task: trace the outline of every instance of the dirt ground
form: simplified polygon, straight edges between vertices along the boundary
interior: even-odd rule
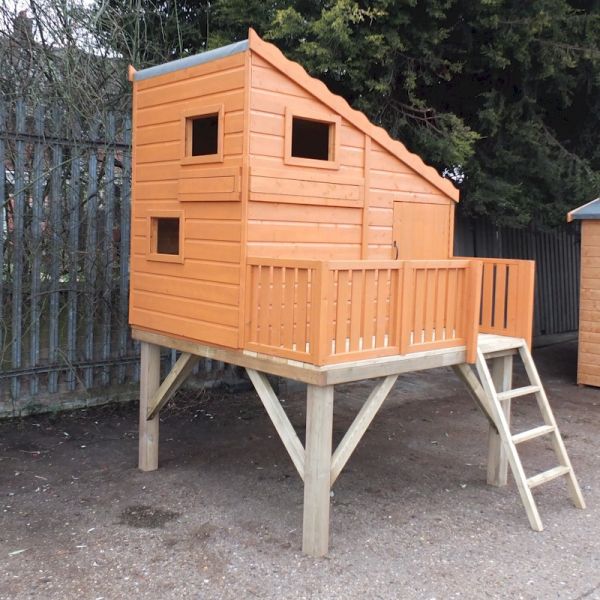
[[[487,423],[451,371],[444,369],[402,376],[333,489],[329,558],[313,560],[300,554],[303,487],[257,396],[252,392],[184,394],[161,415],[160,470],[143,474],[136,469],[137,440],[136,405],[115,406],[0,423],[0,599],[49,598],[76,599],[160,598],[231,599],[272,598],[350,599],[541,598],[600,599],[600,390],[575,386],[576,344],[571,342],[540,349],[535,355],[588,504],[587,511],[575,510],[568,500],[563,480],[552,482],[535,492],[546,531],[538,534],[530,530],[513,481],[505,489],[486,486]],[[339,441],[372,384],[357,383],[336,390],[335,437]],[[302,437],[304,420],[303,390],[284,385],[279,389],[289,416]],[[548,444],[539,440],[523,446],[522,456],[529,473],[552,465]],[[520,428],[538,421],[534,400],[515,400],[515,418]]]

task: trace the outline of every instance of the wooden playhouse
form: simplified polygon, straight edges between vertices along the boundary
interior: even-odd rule
[[[453,258],[452,248],[456,187],[382,130],[250,30],[248,40],[138,72],[129,69],[133,87],[133,164],[130,321],[134,337],[142,342],[140,433],[140,469],[158,468],[158,411],[186,378],[198,357],[210,357],[245,367],[305,485],[303,549],[312,556],[327,553],[329,490],[401,372],[453,365],[490,421],[489,482],[503,485],[509,461],[533,528],[542,529],[530,488],[565,474],[574,502],[584,503],[528,349],[532,326],[534,266],[530,261]],[[339,447],[332,453],[331,432],[334,384],[381,377]],[[305,444],[298,438],[266,377],[267,372],[307,383],[307,426]],[[526,479],[514,445],[541,435],[552,435],[560,464],[556,468]],[[545,422],[539,428],[513,436],[508,429],[511,397],[536,393]],[[524,359],[532,382],[527,388],[511,389],[512,358],[517,352]],[[159,350],[162,345],[183,352],[172,371],[161,384],[159,377]],[[478,378],[468,363],[476,363]]]
[[[580,292],[579,335],[577,384],[600,387],[600,197],[568,213],[567,221],[581,220],[581,269]]]

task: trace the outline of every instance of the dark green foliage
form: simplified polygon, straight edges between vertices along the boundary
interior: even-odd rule
[[[563,219],[567,209],[598,196],[600,188],[600,147],[596,140],[600,125],[600,2],[577,0],[326,0],[217,0],[210,3],[170,0],[163,2],[140,1],[149,43],[138,67],[178,55],[195,52],[246,37],[250,25],[355,106],[440,170],[451,175],[461,188],[463,211],[488,215],[502,224],[555,223]],[[128,27],[139,27],[139,21],[129,19]]]

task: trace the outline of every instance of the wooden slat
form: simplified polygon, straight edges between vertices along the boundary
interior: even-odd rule
[[[281,340],[282,317],[285,313],[282,312],[283,296],[283,279],[282,270],[284,267],[273,268],[272,291],[272,305],[270,317],[271,325],[271,340],[270,342],[272,346],[280,346]]]
[[[85,330],[84,354],[87,361],[92,362],[95,357],[95,304],[93,300],[96,287],[97,263],[96,259],[97,237],[97,212],[98,204],[97,191],[97,166],[98,162],[96,149],[92,148],[89,152],[88,163],[88,179],[86,205],[86,233],[85,242],[87,250],[84,257],[85,290],[86,294],[84,332]],[[84,381],[86,388],[91,388],[94,382],[94,367],[89,367],[84,370]],[[96,139],[98,131],[97,124],[93,124],[89,133],[91,140]]]
[[[6,223],[5,213],[7,201],[5,177],[0,177],[0,223]],[[6,283],[4,277],[0,277],[0,322],[4,322],[5,318],[5,291]],[[4,227],[0,227],[0,264],[5,265],[5,252],[6,234]],[[0,96],[0,131],[4,131],[6,127],[6,106],[3,98]],[[6,165],[5,143],[4,136],[0,136],[0,165]],[[5,328],[0,328],[0,348],[4,348],[5,344],[6,332]]]
[[[308,321],[307,303],[309,298],[308,291],[308,281],[309,271],[305,268],[298,268],[297,275],[296,300],[295,307],[295,316],[294,343],[298,351],[305,352],[306,348],[308,329],[307,325]]]
[[[13,268],[11,310],[11,365],[13,369],[19,369],[22,364],[23,298],[23,288],[22,288],[24,253],[22,244],[16,242],[13,249]],[[24,141],[20,137],[15,144],[16,149],[14,181],[13,232],[14,239],[23,240],[24,230],[25,178],[25,155],[26,149]],[[18,134],[26,134],[26,108],[23,99],[18,99],[16,105],[16,129]],[[11,379],[11,392],[13,401],[18,400],[20,393],[20,381],[18,376]]]
[[[350,317],[350,309],[349,302],[350,298],[349,279],[349,271],[341,269],[338,273],[337,306],[336,323],[335,350],[336,354],[342,354],[346,352],[346,341],[348,333],[348,321]]]
[[[79,314],[78,310],[82,306],[79,302],[80,291],[78,277],[79,251],[81,188],[80,177],[83,169],[82,152],[80,145],[75,142],[71,148],[70,183],[68,190],[68,259],[69,287],[67,297],[67,359],[72,366],[77,357],[78,339],[77,331]],[[128,261],[129,243],[125,255],[121,247],[120,260],[120,266],[122,275],[119,281],[119,292],[123,296],[123,290],[128,291]],[[128,212],[127,191],[123,189],[124,196],[121,207],[121,237],[128,240],[129,232],[128,222],[124,213]],[[77,375],[74,369],[70,368],[67,374],[67,386],[70,391],[75,391],[77,383]],[[128,293],[126,298],[122,299],[119,308],[119,316],[127,314]],[[77,121],[72,128],[74,140],[81,140],[81,131]],[[126,320],[121,316],[121,337],[124,330],[125,340],[128,334]],[[118,384],[123,382],[125,370],[123,366],[119,366]],[[126,353],[124,348],[120,356],[125,357]],[[123,276],[126,265],[127,269]]]
[[[283,271],[283,283],[285,287],[283,297],[283,310],[284,325],[282,333],[282,345],[286,348],[292,348],[294,331],[295,277],[296,272],[294,268],[284,267],[280,267]]]
[[[351,277],[352,284],[351,289],[350,335],[350,351],[356,351],[360,350],[359,343],[363,329],[363,324],[364,290],[363,286],[364,274],[364,270],[353,270]]]
[[[30,366],[35,367],[39,364],[40,354],[40,294],[41,290],[40,271],[42,254],[40,250],[42,238],[43,200],[45,179],[44,174],[44,147],[41,142],[44,132],[44,110],[42,106],[37,106],[34,115],[36,141],[34,149],[32,180],[33,182],[30,233],[31,237],[31,264],[30,319]],[[30,392],[33,396],[39,392],[39,378],[34,374],[30,379]]]
[[[104,211],[103,262],[102,308],[101,313],[101,350],[100,354],[103,360],[107,361],[111,355],[112,337],[113,278],[114,266],[114,227],[115,217],[114,213],[115,193],[115,152],[114,145],[116,132],[114,115],[110,113],[107,118],[105,133],[107,145],[104,161]],[[105,366],[101,373],[101,383],[106,386],[110,381],[110,370]]]
[[[374,339],[376,332],[376,326],[375,321],[376,311],[377,289],[375,285],[376,269],[367,269],[365,272],[364,282],[365,298],[364,302],[363,343],[363,349],[368,350],[374,347]]]
[[[428,269],[425,271],[426,275],[426,292],[424,312],[424,336],[426,342],[434,342],[434,323],[436,306],[437,292],[438,269]]]

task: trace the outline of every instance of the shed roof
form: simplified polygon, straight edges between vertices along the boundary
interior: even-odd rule
[[[567,216],[567,221],[570,222],[573,220],[591,220],[596,219],[600,220],[600,197],[588,203],[569,212]]]
[[[391,138],[385,129],[374,124],[363,113],[352,108],[344,98],[331,92],[323,82],[309,75],[301,65],[286,58],[276,46],[262,40],[254,30],[250,27],[248,39],[219,48],[164,64],[137,71],[130,67],[130,78],[134,81],[139,81],[212,61],[250,49],[294,81],[361,131],[369,136],[447,196],[457,202],[459,198],[459,191],[450,180],[443,177],[432,167],[428,165],[416,154],[411,152],[400,142]]]

